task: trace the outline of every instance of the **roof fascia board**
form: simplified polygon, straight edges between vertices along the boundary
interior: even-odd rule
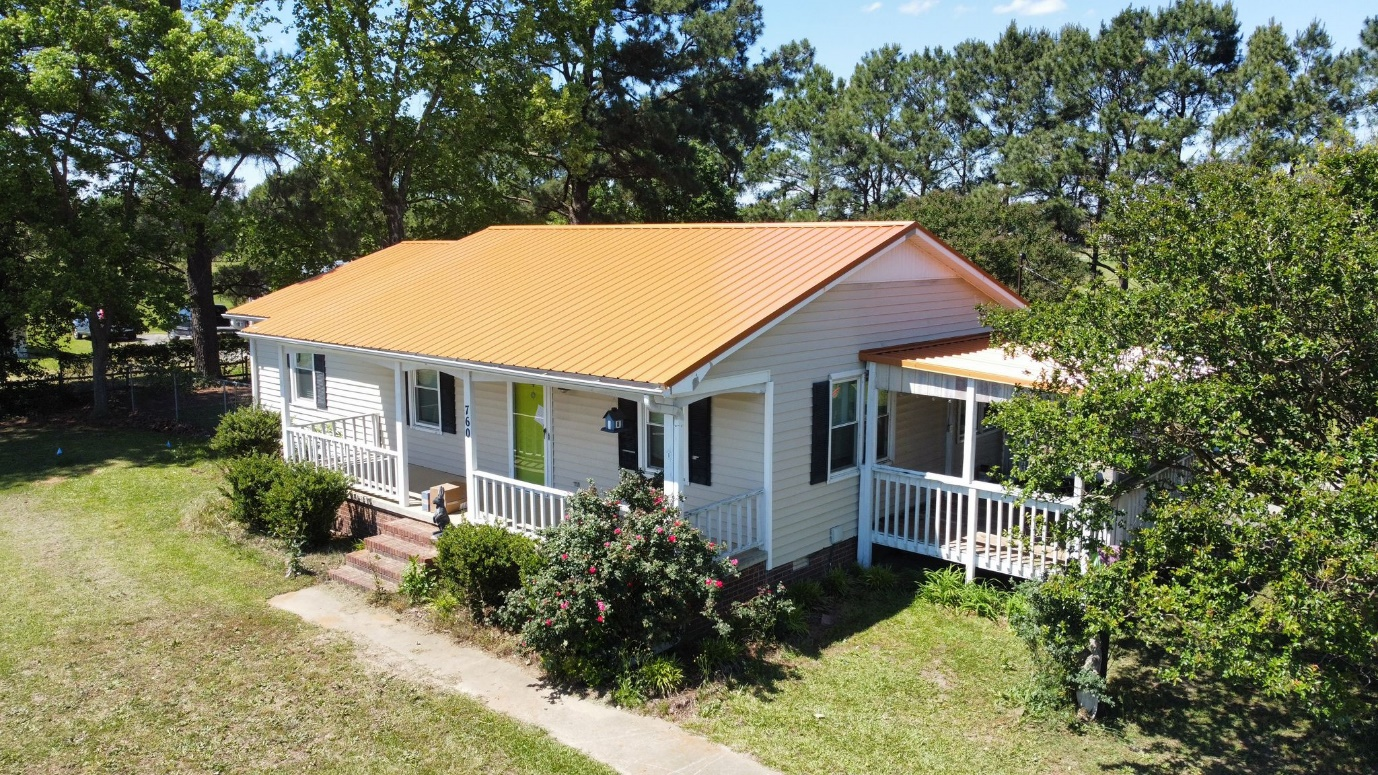
[[[865,266],[889,252],[918,231],[920,231],[915,223],[907,230],[873,251],[867,256],[811,294],[787,309],[765,324],[708,361],[702,369],[673,384],[670,389],[672,393],[676,391],[684,392],[681,387],[685,382],[695,378],[701,379],[712,367],[722,362],[802,309],[822,295],[833,289]]]
[[[650,393],[662,394],[665,388],[661,385],[620,380],[613,380],[585,375],[517,368],[479,362],[449,359],[350,346],[323,343],[262,334],[239,332],[242,337],[321,350],[351,353],[477,372],[508,377],[555,383],[588,389],[592,388],[636,394]]]
[[[764,393],[766,384],[771,379],[769,371],[758,371],[700,380],[692,391],[686,390],[678,392],[670,391],[674,398],[691,402],[701,398],[724,393]]]

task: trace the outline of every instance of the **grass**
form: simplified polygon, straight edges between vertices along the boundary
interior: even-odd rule
[[[1112,659],[1111,691],[1121,698],[1120,708],[1104,723],[1078,725],[1064,719],[1026,717],[1017,700],[1031,668],[1025,649],[1005,624],[919,599],[914,574],[905,571],[895,593],[851,592],[847,602],[828,611],[837,621],[805,645],[779,652],[753,682],[718,684],[698,691],[696,712],[685,723],[786,773],[1079,773],[1362,773],[1378,771],[1378,754],[1369,743],[1322,732],[1305,721],[1223,686],[1185,688],[1156,685],[1131,657]]]
[[[201,512],[212,501],[218,479],[198,444],[143,431],[0,426],[0,611],[0,771],[238,772],[243,771],[399,772],[608,772],[537,730],[488,711],[471,699],[427,688],[365,669],[349,644],[266,605],[267,598],[311,582],[282,579],[282,558],[208,528]]]

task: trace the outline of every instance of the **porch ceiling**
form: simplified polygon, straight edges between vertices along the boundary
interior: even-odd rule
[[[862,361],[925,372],[972,379],[1016,387],[1036,387],[1051,368],[1047,364],[1024,354],[1007,354],[1003,348],[990,346],[990,333],[979,334],[862,351],[859,356]]]

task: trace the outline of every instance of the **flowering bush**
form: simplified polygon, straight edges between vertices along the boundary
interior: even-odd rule
[[[626,470],[618,487],[602,495],[590,486],[569,498],[570,517],[544,534],[541,552],[546,562],[530,577],[523,589],[510,595],[503,616],[510,623],[519,625],[526,644],[541,655],[547,671],[599,684],[677,640],[698,615],[706,618],[723,634],[730,629],[718,612],[717,597],[725,581],[737,575],[734,565],[718,555],[718,549],[689,524],[647,477]]]

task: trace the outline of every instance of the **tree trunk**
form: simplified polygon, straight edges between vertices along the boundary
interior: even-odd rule
[[[208,379],[218,379],[220,375],[219,347],[217,327],[219,316],[216,310],[212,278],[212,249],[203,224],[198,224],[193,230],[194,234],[187,256],[187,286],[191,304],[194,363],[197,373]]]
[[[90,416],[95,419],[103,419],[109,416],[109,396],[107,378],[110,350],[110,337],[111,327],[109,319],[101,320],[93,312],[88,319],[89,323],[90,340],[92,345],[92,391],[93,404]]]
[[[572,224],[589,224],[592,218],[590,197],[591,185],[589,180],[581,178],[573,178],[570,183],[570,199],[569,216]]]
[[[402,197],[394,190],[389,188],[379,191],[382,196],[382,207],[388,230],[387,245],[396,244],[407,239],[405,222],[406,204]]]

